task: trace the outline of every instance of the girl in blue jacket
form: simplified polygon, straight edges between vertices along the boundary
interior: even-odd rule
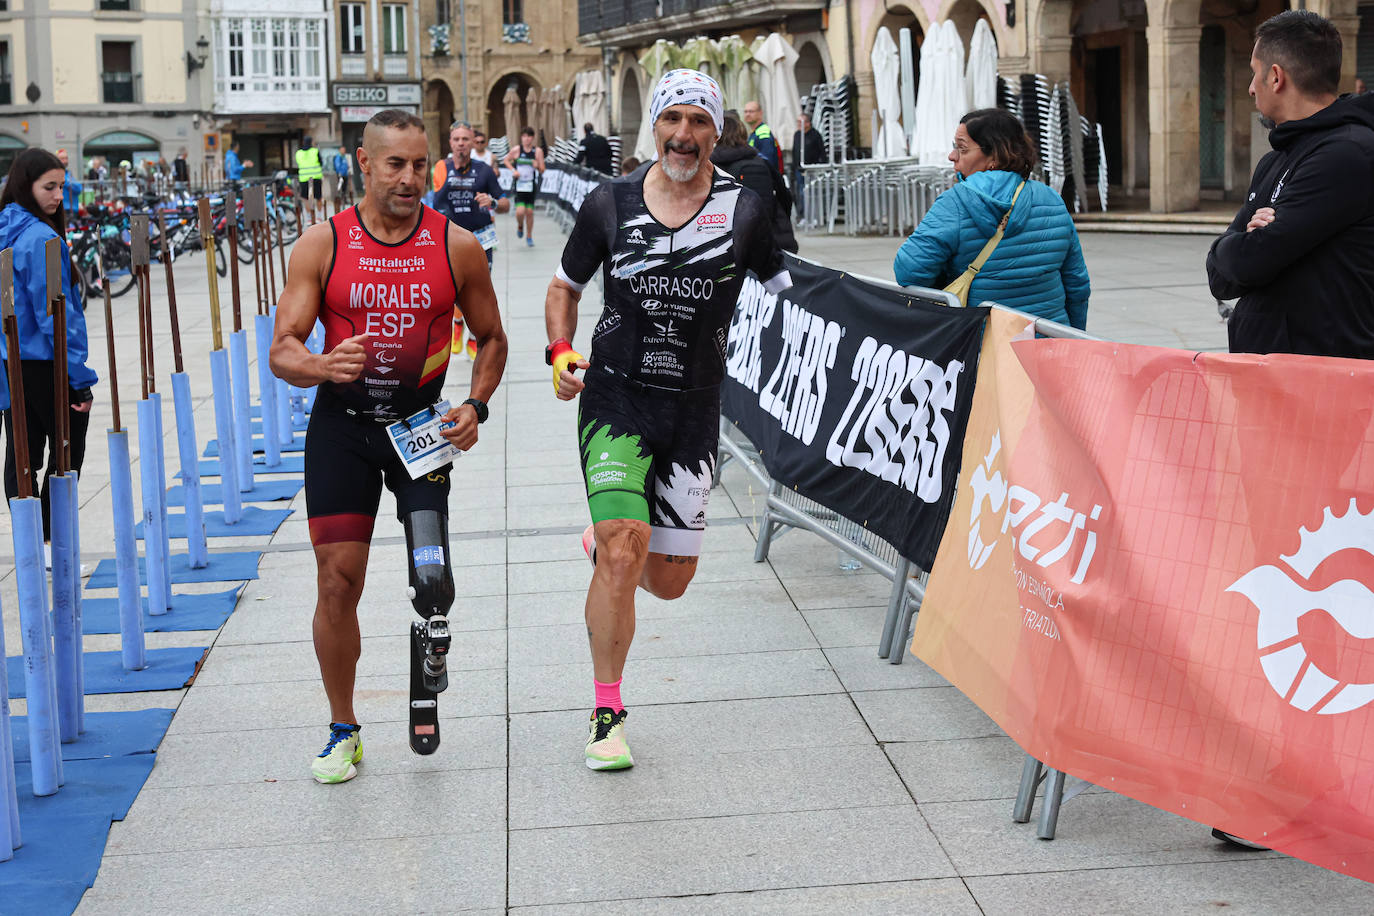
[[[989,301],[1084,330],[1091,285],[1074,224],[1059,194],[1043,183],[1027,180],[1035,162],[1035,150],[1020,121],[1002,109],[981,109],[965,115],[955,133],[954,146],[949,157],[957,172],[956,185],[940,195],[895,257],[894,270],[898,284],[942,288],[963,273],[995,232],[998,224],[1010,207],[1011,215],[1002,240],[972,282],[969,303]],[[1025,184],[1013,208],[1013,197],[1024,180]]]
[[[52,237],[61,240],[62,282],[66,309],[70,420],[70,452],[72,469],[79,471],[83,463],[96,375],[87,365],[88,345],[84,315],[78,306],[70,255],[65,239],[65,219],[62,207],[65,172],[57,156],[41,149],[27,149],[15,159],[0,197],[0,249],[13,248],[14,305],[16,314],[30,461],[33,469],[42,464],[46,448],[49,458],[41,487],[45,541],[50,539],[49,480],[54,471],[52,448],[54,441],[55,401],[53,385],[53,317],[47,313],[46,261],[45,244]],[[5,455],[4,486],[8,498],[18,496],[18,486],[7,373],[4,396]],[[0,337],[0,358],[7,358],[6,342]]]

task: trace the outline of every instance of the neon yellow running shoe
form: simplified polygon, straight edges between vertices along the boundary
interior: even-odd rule
[[[451,354],[459,354],[463,352],[464,330],[464,326],[463,322],[455,322],[453,326],[451,344]]]
[[[331,735],[326,747],[312,762],[312,773],[316,781],[322,784],[334,784],[348,781],[356,775],[356,765],[362,761],[363,753],[359,725],[340,723],[331,723]]]
[[[623,724],[629,710],[622,710],[617,713],[606,707],[600,707],[594,711],[589,724],[589,734],[585,750],[586,766],[594,770],[615,770],[633,767],[633,759],[623,733]]]

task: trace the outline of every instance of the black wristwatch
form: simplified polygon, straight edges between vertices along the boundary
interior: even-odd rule
[[[463,404],[472,406],[476,412],[477,418],[479,424],[485,423],[489,415],[489,409],[487,403],[475,398],[469,398],[464,401]]]

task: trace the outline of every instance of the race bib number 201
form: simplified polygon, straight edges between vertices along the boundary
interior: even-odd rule
[[[461,456],[461,451],[442,435],[442,431],[456,425],[441,418],[451,409],[447,400],[435,404],[432,408],[425,408],[404,419],[388,425],[387,430],[393,448],[401,459],[410,477],[416,479],[452,462]]]

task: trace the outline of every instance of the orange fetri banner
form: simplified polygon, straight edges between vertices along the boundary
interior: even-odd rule
[[[1084,341],[1018,339],[1025,320],[996,311],[986,333],[956,501],[917,622],[912,650],[969,696],[1027,751],[1049,765],[1147,803],[1338,871],[1374,881],[1374,396],[1374,362],[1294,356],[1232,356]]]

